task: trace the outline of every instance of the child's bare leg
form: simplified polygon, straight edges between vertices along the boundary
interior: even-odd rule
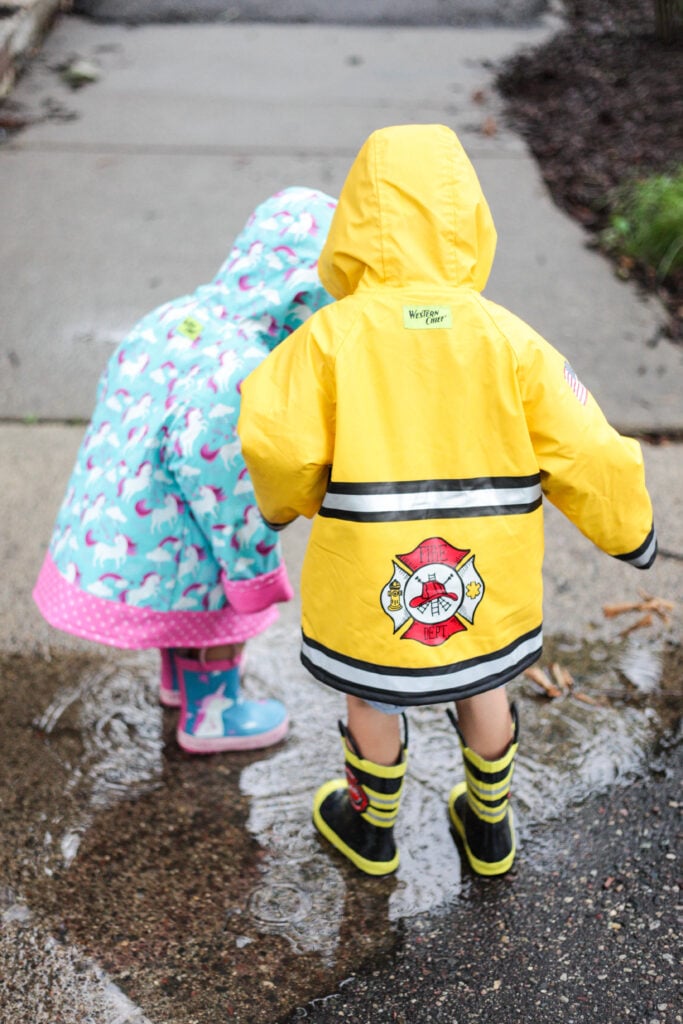
[[[219,661],[223,660],[230,661],[234,660],[240,657],[245,647],[245,643],[234,643],[202,648],[174,648],[175,652],[178,656],[203,661]]]
[[[505,686],[500,687],[456,702],[459,727],[467,746],[489,762],[501,758],[509,746],[512,738],[512,721]]]
[[[204,648],[197,652],[192,652],[201,656],[201,660],[212,661],[222,661],[220,660],[232,661],[236,659],[243,653],[245,643],[235,643],[233,644],[227,644]]]
[[[400,715],[387,714],[378,710],[359,698],[347,695],[348,730],[358,749],[358,755],[378,765],[391,766],[396,764],[401,754]]]

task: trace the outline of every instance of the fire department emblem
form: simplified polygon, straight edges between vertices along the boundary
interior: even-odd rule
[[[409,622],[409,628],[402,634],[401,639],[412,639],[430,646],[441,645],[453,635],[467,629],[466,623],[473,624],[476,609],[484,594],[484,582],[474,565],[474,555],[468,550],[457,549],[441,538],[434,537],[421,542],[412,552],[396,556],[393,575],[381,592],[381,607],[393,621],[395,634]]]

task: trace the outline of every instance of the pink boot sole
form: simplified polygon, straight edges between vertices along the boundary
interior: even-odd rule
[[[286,719],[276,727],[267,732],[246,736],[223,736],[214,738],[193,736],[179,729],[177,731],[177,740],[181,748],[188,753],[209,754],[230,751],[240,751],[259,749],[273,745],[279,742],[286,736],[290,720]]]

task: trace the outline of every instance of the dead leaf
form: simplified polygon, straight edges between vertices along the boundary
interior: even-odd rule
[[[553,677],[560,688],[565,691],[569,691],[573,688],[574,682],[573,678],[569,670],[564,667],[557,662],[554,662],[551,667],[551,672]]]
[[[536,666],[532,666],[524,671],[524,675],[539,686],[545,692],[547,696],[553,699],[562,696],[562,691],[556,686],[552,682],[544,670]]]
[[[10,131],[19,130],[27,126],[30,122],[29,116],[16,114],[9,112],[4,112],[0,111],[0,129],[4,129]]]
[[[643,610],[653,611],[657,615],[667,624],[671,621],[669,613],[675,609],[675,602],[661,598],[649,596],[644,596]]]
[[[653,625],[653,619],[651,614],[647,613],[619,633],[620,637],[624,638],[633,632],[639,629],[648,627]]]
[[[609,618],[617,616],[628,612],[640,610],[642,602],[624,602],[616,604],[603,606],[603,613],[605,617]]]
[[[670,613],[675,609],[675,603],[665,599],[643,594],[642,599],[636,602],[625,602],[607,605],[603,605],[603,613],[605,617],[610,618],[631,612],[654,612],[667,626],[670,621]]]
[[[601,701],[600,701],[581,691],[574,690],[573,693],[574,698],[584,703],[588,704],[592,706],[601,706]]]

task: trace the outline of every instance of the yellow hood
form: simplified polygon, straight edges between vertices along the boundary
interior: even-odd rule
[[[454,132],[443,125],[406,125],[381,129],[371,135],[361,149],[347,177],[319,264],[320,277],[326,289],[338,300],[356,291],[361,282],[399,287],[419,282],[470,286],[482,292],[491,271],[496,243],[494,222],[474,169]]]

